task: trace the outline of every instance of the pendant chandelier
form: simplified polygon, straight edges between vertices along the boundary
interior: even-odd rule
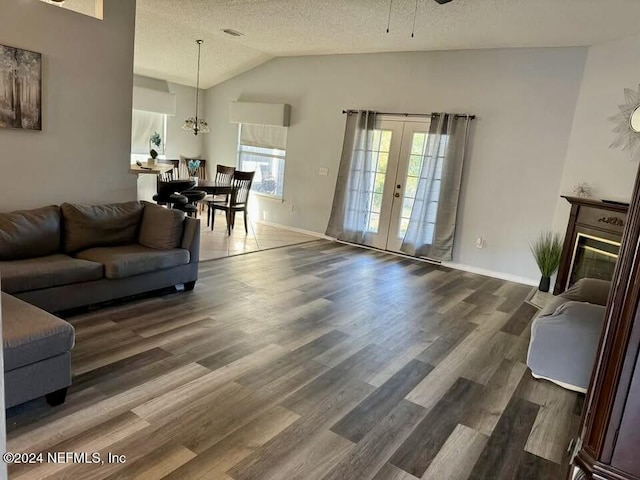
[[[209,133],[210,129],[206,121],[198,117],[199,95],[200,68],[201,52],[201,45],[205,42],[202,40],[196,40],[198,47],[197,79],[196,90],[195,113],[195,117],[193,117],[186,119],[181,128],[186,131],[192,131],[196,136],[200,133]]]

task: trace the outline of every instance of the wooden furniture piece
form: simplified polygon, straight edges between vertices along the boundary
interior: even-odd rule
[[[249,195],[255,172],[247,172],[235,171],[232,183],[232,189],[228,202],[222,203],[216,203],[212,202],[210,205],[211,213],[211,229],[214,230],[215,210],[221,210],[226,213],[227,223],[227,229],[229,236],[235,224],[235,217],[237,212],[242,211],[244,215],[245,232],[248,233],[247,207]]]
[[[159,180],[166,182],[174,180],[178,180],[178,176],[179,166],[180,160],[173,160],[159,159],[155,161],[158,164],[167,165],[171,165],[172,169],[163,173],[159,174]]]
[[[231,185],[234,175],[235,171],[235,167],[231,167],[218,164],[216,167],[216,175],[214,180],[218,184],[224,184]]]
[[[198,182],[198,189],[207,192],[207,197],[214,198],[218,195],[224,195],[228,197],[231,193],[233,189],[231,184],[223,183],[222,184],[218,183],[214,180],[202,180]],[[207,226],[209,226],[211,221],[212,211],[209,205],[209,202],[205,200],[205,204],[206,202],[208,207],[207,216]]]
[[[640,303],[640,256],[636,255],[640,247],[640,184],[637,179],[625,226],[620,254],[612,282],[612,287],[605,316],[605,323],[595,367],[587,394],[580,429],[580,437],[575,443],[573,463],[578,471],[572,472],[579,478],[606,480],[640,480],[640,312],[638,308]],[[618,218],[622,212],[614,211],[611,218]],[[612,210],[608,208],[606,219]]]
[[[235,167],[231,167],[218,164],[216,167],[216,174],[214,180],[214,185],[227,186],[231,186],[235,169]],[[207,213],[208,218],[207,223],[208,227],[210,223],[211,210],[210,205],[212,203],[223,203],[228,202],[230,190],[223,195],[215,194],[207,195],[202,202],[201,205],[207,205],[208,210]]]
[[[571,212],[565,237],[561,259],[553,294],[557,295],[565,291],[578,278],[572,278],[572,269],[576,255],[578,245],[581,239],[587,239],[591,242],[603,242],[607,244],[619,244],[627,219],[628,206],[623,204],[605,202],[595,199],[563,196],[571,205]],[[607,280],[611,278],[601,278]]]

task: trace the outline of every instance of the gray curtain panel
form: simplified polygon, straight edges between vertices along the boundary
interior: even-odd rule
[[[442,113],[432,115],[430,129],[423,153],[422,168],[408,228],[400,250],[412,256],[427,257],[436,260],[451,260],[454,241],[458,205],[462,179],[463,166],[470,123],[470,117],[457,117],[453,114]]]
[[[354,243],[363,243],[368,223],[369,208],[371,203],[373,176],[372,142],[376,116],[376,112],[366,111],[350,112],[347,117],[345,136],[341,161],[339,169],[331,215],[327,229],[326,235],[342,240]]]

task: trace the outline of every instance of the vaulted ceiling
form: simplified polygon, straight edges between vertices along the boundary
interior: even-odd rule
[[[618,39],[640,31],[640,0],[455,0],[443,6],[432,0],[419,0],[415,37],[411,36],[416,0],[394,0],[391,18],[391,33],[386,33],[390,0],[137,0],[137,14],[135,70],[138,74],[195,86],[196,39],[204,39],[201,87],[208,88],[276,57],[330,54],[522,47],[583,46]],[[243,33],[242,37],[232,37],[222,33],[221,29],[233,29]]]

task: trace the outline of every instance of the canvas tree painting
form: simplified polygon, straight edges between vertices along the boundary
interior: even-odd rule
[[[41,54],[16,48],[0,45],[0,127],[42,130],[42,114],[41,110],[42,100],[41,83],[42,71],[42,59]]]

